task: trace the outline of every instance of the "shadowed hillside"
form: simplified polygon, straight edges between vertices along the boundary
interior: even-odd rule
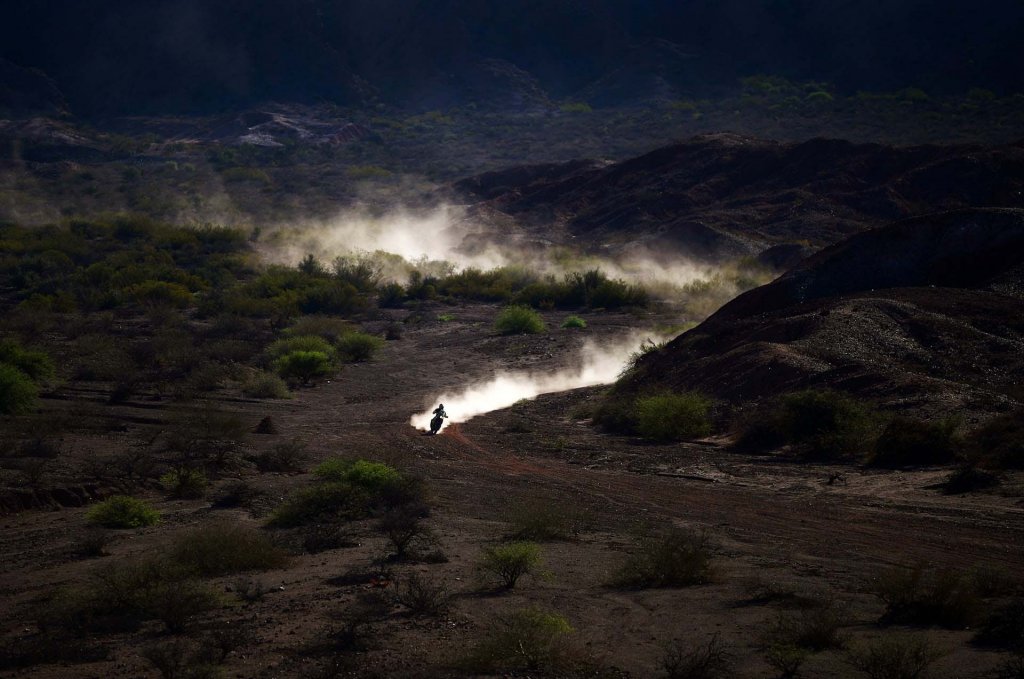
[[[619,388],[633,390],[662,387],[702,390],[723,398],[740,400],[769,398],[780,393],[810,387],[833,387],[884,402],[897,409],[920,409],[936,415],[1001,411],[1024,398],[1018,379],[1024,368],[1024,210],[963,210],[909,220],[854,236],[817,254],[776,281],[738,297],[699,326],[643,359],[637,372]]]

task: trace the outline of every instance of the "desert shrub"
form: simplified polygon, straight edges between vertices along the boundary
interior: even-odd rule
[[[342,482],[374,492],[379,491],[389,486],[399,483],[402,479],[402,474],[396,469],[386,464],[364,460],[349,460],[341,458],[332,458],[323,462],[315,468],[313,473],[324,480],[336,482]]]
[[[111,540],[111,534],[107,531],[100,528],[91,528],[82,535],[74,544],[72,550],[75,555],[85,558],[91,558],[107,556],[107,548]]]
[[[726,652],[716,633],[704,644],[692,646],[676,641],[666,645],[664,653],[660,661],[660,665],[666,679],[715,679],[728,676],[729,665]]]
[[[325,461],[313,471],[323,482],[295,493],[274,511],[270,524],[279,527],[294,527],[318,520],[340,520],[357,518],[374,511],[381,511],[400,506],[417,507],[420,512],[426,514],[422,481],[417,478],[404,475],[388,465],[361,460],[346,460],[335,458]]]
[[[263,533],[256,529],[238,524],[217,522],[191,529],[177,539],[171,550],[171,558],[189,570],[205,576],[217,576],[253,570],[267,570],[281,567],[287,562],[284,553]]]
[[[196,499],[204,497],[208,484],[207,475],[201,470],[188,467],[181,467],[170,470],[160,477],[160,482],[173,498]]]
[[[284,332],[289,337],[303,337],[316,336],[321,338],[332,345],[338,341],[343,335],[352,331],[352,324],[337,317],[318,315],[301,317]]]
[[[613,391],[604,396],[592,411],[592,421],[606,431],[623,434],[636,434],[636,418],[635,401],[633,397]]]
[[[436,616],[446,611],[450,604],[450,597],[447,586],[442,582],[431,579],[421,573],[413,572],[399,582],[395,595],[396,601],[415,615],[423,615]]]
[[[389,509],[379,519],[376,527],[378,531],[386,537],[394,549],[394,558],[402,559],[409,555],[411,548],[415,542],[431,541],[432,533],[422,522],[422,514],[418,507],[406,505]]]
[[[967,442],[972,459],[976,459],[979,465],[991,469],[1024,469],[1024,410],[1017,411],[997,416],[989,420],[969,435]]]
[[[267,589],[261,581],[255,578],[242,576],[235,579],[231,586],[231,591],[234,592],[241,601],[249,604],[261,601],[267,592]]]
[[[757,414],[762,421],[750,425],[738,435],[737,447],[748,450],[765,450],[785,444],[792,444],[799,450],[813,457],[831,457],[848,455],[865,450],[869,443],[874,426],[874,415],[867,407],[848,396],[830,390],[808,390],[785,395],[777,404]]]
[[[269,524],[274,527],[284,528],[300,526],[317,521],[326,521],[356,518],[361,515],[366,503],[365,493],[347,483],[324,483],[311,487],[302,489],[290,496],[273,511]]]
[[[340,280],[350,284],[361,292],[373,292],[381,282],[383,269],[382,262],[374,254],[364,253],[337,257],[332,263],[333,274]]]
[[[942,464],[953,460],[961,444],[955,433],[959,425],[958,419],[950,418],[935,422],[931,422],[905,417],[896,417],[885,427],[877,440],[869,461],[872,465],[886,467],[898,467],[920,465]]]
[[[55,372],[52,360],[45,352],[27,349],[12,340],[2,340],[0,344],[0,364],[5,364],[15,367],[36,382],[52,378]]]
[[[220,669],[205,648],[194,648],[193,645],[183,640],[173,640],[166,642],[151,644],[142,649],[141,654],[160,675],[162,679],[217,679],[220,675]]]
[[[124,291],[126,295],[140,304],[152,306],[160,306],[183,309],[193,305],[193,294],[186,286],[176,283],[154,280],[147,280],[137,284],[127,287]]]
[[[848,657],[852,666],[868,675],[869,679],[921,679],[927,676],[928,668],[945,654],[935,649],[925,638],[902,636],[898,637],[888,636],[872,643],[864,648],[854,650]]]
[[[462,663],[466,668],[480,672],[495,672],[520,670],[537,671],[555,671],[565,668],[570,657],[565,644],[567,635],[572,633],[573,629],[566,619],[558,614],[534,608],[519,610],[498,618],[489,628],[486,635],[469,653]]]
[[[961,629],[971,624],[979,610],[980,600],[970,578],[960,572],[944,569],[927,569],[920,564],[912,567],[896,567],[883,572],[875,582],[875,594],[885,605],[886,609],[882,619],[886,623],[937,625],[952,629]]]
[[[330,374],[331,370],[331,360],[329,354],[318,351],[294,351],[278,358],[275,362],[275,368],[282,377],[297,379],[304,383],[308,383],[315,378]]]
[[[976,642],[983,645],[1001,647],[1020,651],[1024,651],[1024,599],[1016,598],[994,609],[982,624],[975,637]]]
[[[1021,584],[1003,567],[986,564],[982,564],[971,569],[968,575],[970,581],[978,595],[984,598],[1000,597],[1020,591]]]
[[[176,563],[159,559],[142,559],[127,561],[110,561],[106,566],[95,571],[88,586],[57,591],[41,613],[39,623],[44,629],[53,626],[80,633],[90,631],[133,630],[144,620],[159,619],[172,634],[183,631],[193,617],[217,606],[218,600],[212,591],[190,577],[190,572]]]
[[[349,528],[340,524],[330,523],[314,523],[306,528],[302,537],[302,548],[309,553],[318,553],[336,549],[353,547],[359,545]]]
[[[0,364],[0,414],[14,414],[26,412],[34,406],[38,393],[38,388],[29,376],[13,366],[5,364]]]
[[[334,347],[329,341],[317,335],[294,335],[273,341],[266,349],[267,356],[275,360],[294,352],[300,351],[307,352],[320,352],[330,357],[334,357]]]
[[[216,495],[211,506],[216,509],[225,509],[239,507],[252,507],[263,493],[244,480],[233,480],[225,484]]]
[[[765,652],[765,660],[771,667],[777,671],[782,679],[788,679],[798,676],[801,668],[810,653],[807,649],[791,644],[772,643],[768,646]]]
[[[574,315],[570,315],[562,322],[561,327],[571,329],[583,329],[587,327],[586,321],[581,317]]]
[[[346,362],[362,362],[370,360],[376,352],[384,346],[384,340],[377,336],[359,332],[350,332],[345,334],[337,341],[336,348],[339,358]]]
[[[662,394],[638,398],[635,404],[637,430],[641,436],[652,440],[664,442],[696,438],[710,434],[711,426],[709,415],[711,403],[707,397],[697,392],[688,392],[680,394]]]
[[[962,461],[946,478],[943,484],[943,491],[948,494],[960,494],[993,487],[1000,483],[999,478],[996,474],[979,468],[974,460],[968,459]]]
[[[512,539],[522,541],[533,541],[537,542],[569,539],[581,531],[586,521],[585,513],[563,505],[541,501],[518,503],[511,509],[509,520]]]
[[[711,576],[711,557],[709,545],[705,535],[675,528],[671,528],[662,532],[641,536],[636,549],[612,578],[611,584],[616,587],[631,588],[678,587],[707,583]]]
[[[171,455],[173,465],[197,468],[211,467],[219,469],[233,462],[235,454],[249,431],[246,424],[234,413],[217,410],[211,403],[177,408],[171,416],[171,427],[164,440],[163,450]]]
[[[542,560],[540,546],[534,543],[521,541],[495,545],[484,549],[478,566],[481,571],[495,577],[505,589],[513,589],[522,576],[537,574]]]
[[[309,454],[305,446],[296,440],[277,444],[268,450],[256,455],[253,459],[259,472],[280,472],[285,473],[301,471],[303,465]]]
[[[773,622],[769,631],[770,646],[795,647],[812,651],[820,651],[832,648],[840,648],[845,643],[839,632],[845,620],[845,609],[829,599],[814,601],[809,605],[796,610],[778,614]]]
[[[109,528],[136,528],[154,525],[160,521],[160,513],[153,509],[144,501],[129,496],[117,495],[102,501],[90,508],[86,515],[88,522]]]
[[[528,307],[520,305],[513,305],[505,308],[499,315],[495,322],[495,329],[500,333],[505,335],[516,334],[533,334],[543,332],[546,327],[540,315]]]
[[[291,398],[291,394],[285,382],[275,374],[261,371],[251,376],[242,386],[242,393],[246,396],[252,398],[275,399],[286,399]]]

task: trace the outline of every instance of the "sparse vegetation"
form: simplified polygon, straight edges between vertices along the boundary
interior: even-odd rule
[[[180,467],[171,470],[160,477],[160,482],[172,497],[186,499],[197,499],[203,497],[209,484],[206,474],[201,470],[188,467]]]
[[[501,334],[507,335],[516,334],[536,334],[544,331],[547,327],[539,314],[528,307],[520,305],[512,305],[504,309],[499,315],[495,322],[495,329]]]
[[[868,407],[848,396],[835,391],[821,390],[809,390],[788,394],[774,405],[758,413],[742,427],[736,443],[738,449],[750,451],[766,451],[789,444],[805,455],[817,458],[839,458],[866,451],[871,442],[875,423],[874,415]]]
[[[931,422],[904,417],[895,417],[883,430],[875,444],[873,453],[869,460],[872,465],[890,467],[943,464],[953,460],[962,445],[962,441],[955,435],[960,423],[955,419],[947,419],[936,422]]]
[[[583,329],[587,327],[587,324],[585,320],[579,316],[574,315],[570,315],[562,322],[561,327],[571,329]]]
[[[982,624],[975,637],[977,643],[988,646],[994,646],[1024,652],[1024,599],[1015,598],[993,609]]]
[[[577,535],[587,523],[587,517],[581,510],[561,504],[541,501],[518,503],[510,512],[511,539],[522,541],[532,541],[539,542],[557,540],[567,540]]]
[[[769,632],[769,649],[775,648],[780,650],[780,656],[789,655],[781,652],[788,648],[796,648],[815,652],[844,646],[844,640],[840,631],[845,622],[846,614],[845,608],[831,599],[810,600],[809,604],[795,610],[778,614],[773,622]]]
[[[859,649],[855,649],[848,655],[850,664],[857,669],[867,674],[870,679],[922,679],[927,676],[928,668],[944,654],[922,637],[900,636],[888,636]]]
[[[189,571],[205,576],[219,576],[254,570],[267,570],[282,567],[286,562],[285,555],[266,535],[259,530],[235,523],[217,522],[191,529],[178,538],[171,550],[171,558]]]
[[[287,399],[292,397],[286,383],[279,377],[271,373],[261,371],[254,374],[246,381],[242,387],[242,391],[244,395],[251,398],[274,399]]]
[[[526,575],[537,575],[542,562],[541,549],[536,543],[520,541],[501,544],[485,548],[482,553],[478,568],[483,572],[495,577],[505,589],[513,589],[519,580]]]
[[[362,362],[370,360],[384,345],[384,340],[377,336],[359,332],[350,332],[341,336],[336,344],[337,355],[345,362]]]
[[[397,602],[408,609],[412,614],[434,616],[444,613],[450,605],[450,597],[447,586],[442,582],[432,579],[421,573],[413,572],[399,582],[395,595]]]
[[[667,645],[660,663],[665,679],[717,679],[728,675],[729,668],[728,655],[717,634],[714,634],[706,643],[694,646],[675,641]]]
[[[882,621],[889,623],[936,625],[953,629],[961,629],[971,624],[978,614],[981,602],[971,579],[964,573],[946,569],[930,569],[921,564],[910,567],[895,567],[880,574],[875,584],[875,595],[887,606]]]
[[[87,513],[87,519],[91,523],[110,528],[138,528],[154,525],[160,521],[160,514],[143,501],[129,496],[120,495],[109,498],[94,505]]]
[[[640,397],[635,402],[636,429],[641,436],[655,441],[666,442],[697,438],[711,434],[711,425],[709,414],[711,402],[705,395],[695,392],[688,392],[680,394],[662,394]]]
[[[461,664],[467,669],[477,672],[505,672],[519,670],[536,671],[555,671],[567,669],[572,657],[566,644],[566,637],[572,633],[573,629],[566,619],[558,614],[535,608],[527,608],[499,617],[490,627],[485,636],[463,659]]]
[[[641,536],[634,551],[613,577],[610,585],[622,588],[680,587],[708,583],[712,574],[710,549],[706,535],[675,528],[670,528]]]

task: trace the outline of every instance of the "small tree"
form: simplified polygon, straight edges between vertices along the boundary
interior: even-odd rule
[[[493,575],[498,579],[506,589],[514,588],[518,580],[523,576],[536,573],[541,563],[541,550],[538,544],[528,542],[513,542],[485,548],[479,566],[480,570]]]

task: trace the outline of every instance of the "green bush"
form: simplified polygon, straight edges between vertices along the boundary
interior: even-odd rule
[[[521,670],[532,672],[555,672],[577,668],[569,668],[570,660],[565,644],[566,637],[573,632],[571,625],[561,615],[535,608],[528,608],[516,611],[500,618],[491,625],[485,637],[470,651],[461,664],[468,670],[476,672],[499,673]]]
[[[256,529],[233,523],[212,523],[188,531],[177,539],[171,551],[171,559],[191,571],[204,576],[219,576],[254,570],[268,570],[283,567],[287,561],[286,555],[263,533]]]
[[[316,315],[312,316],[305,316],[299,319],[284,332],[289,337],[299,337],[318,336],[332,345],[340,339],[343,335],[352,331],[352,326],[349,322],[339,318],[329,316]],[[296,348],[309,348],[307,347],[292,347]]]
[[[499,315],[495,323],[495,329],[500,333],[505,335],[516,334],[536,334],[544,331],[546,327],[540,315],[528,307],[520,305],[512,305],[504,309]]]
[[[16,414],[26,412],[34,406],[38,393],[38,388],[29,376],[15,367],[7,364],[0,364],[0,414]]]
[[[362,362],[370,360],[376,352],[384,346],[384,340],[377,336],[359,332],[350,332],[343,335],[336,344],[337,352],[340,358],[347,362]]]
[[[284,528],[295,527],[319,521],[332,521],[359,518],[364,512],[367,502],[366,494],[348,483],[324,483],[311,487],[302,489],[292,495],[274,510],[271,516],[269,526]]]
[[[709,416],[711,401],[705,396],[695,391],[681,394],[663,394],[638,398],[635,404],[636,429],[641,436],[652,440],[664,442],[703,437],[711,433],[711,424]]]
[[[872,465],[886,467],[944,464],[954,459],[962,443],[956,435],[959,421],[951,418],[936,422],[931,422],[904,417],[895,417],[884,429],[875,444],[874,450],[869,460]]]
[[[287,384],[279,377],[271,373],[261,371],[253,375],[246,381],[242,387],[242,393],[246,396],[252,398],[275,399],[287,399],[292,397],[291,393],[288,389]]]
[[[332,367],[330,356],[324,352],[316,351],[293,351],[282,356],[274,362],[275,367],[282,377],[292,379],[297,379],[304,383],[308,383],[315,378],[330,374]]]
[[[36,382],[42,381],[53,377],[55,372],[52,360],[45,352],[27,349],[10,340],[2,340],[0,344],[0,364],[6,364],[18,369]]]
[[[806,390],[785,395],[777,404],[757,414],[757,419],[740,433],[736,444],[738,448],[748,450],[765,450],[785,444],[792,444],[801,452],[814,457],[840,457],[867,450],[870,443],[875,424],[875,415],[868,407],[846,395],[828,390]]]
[[[579,329],[583,329],[587,327],[586,321],[581,317],[574,315],[570,315],[565,319],[561,325],[562,328]]]
[[[278,359],[291,353],[299,351],[308,352],[319,352],[331,357],[334,357],[334,348],[330,342],[318,335],[295,335],[276,340],[267,347],[266,354],[272,359]]]
[[[627,588],[679,587],[707,583],[711,576],[711,555],[706,536],[689,531],[673,528],[662,532],[640,537],[636,550],[616,573],[611,582],[613,587]]]
[[[519,579],[526,575],[536,574],[541,564],[541,550],[538,544],[528,542],[512,542],[484,548],[479,566],[480,570],[497,578],[503,587],[507,589],[514,588]]]
[[[314,469],[314,474],[327,481],[334,482],[343,482],[373,492],[379,492],[402,481],[402,474],[394,468],[382,463],[361,460],[350,460],[339,458],[332,458],[323,462]]]
[[[961,629],[972,624],[979,613],[981,602],[972,579],[962,572],[945,569],[928,569],[922,564],[911,567],[896,567],[880,573],[875,585],[875,594],[886,606],[882,621],[891,624],[937,625],[951,629]]]
[[[187,467],[183,467],[170,470],[160,477],[160,482],[172,497],[190,499],[202,498],[206,492],[208,481],[206,474],[201,470]]]
[[[110,528],[136,528],[155,525],[160,521],[160,514],[144,501],[129,496],[117,495],[102,501],[90,508],[86,515],[88,522]]]
[[[126,294],[140,304],[154,306],[163,306],[182,309],[191,306],[193,302],[193,294],[185,285],[164,281],[148,280],[124,289]]]

